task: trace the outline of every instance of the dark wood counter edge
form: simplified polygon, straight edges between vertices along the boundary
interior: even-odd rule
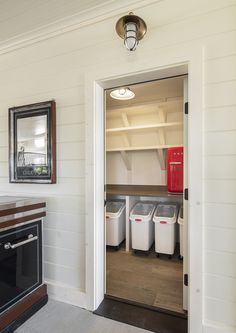
[[[11,220],[10,220],[3,222],[0,223],[0,230],[4,228],[10,227],[15,225],[23,223],[29,221],[37,219],[39,219],[46,216],[46,212],[41,212],[39,213],[33,214],[25,216]]]
[[[181,193],[171,193],[167,192],[167,187],[163,185],[125,185],[107,184],[105,188],[107,194],[114,195],[135,196],[148,196],[171,197],[175,198],[181,197],[184,195]]]
[[[25,206],[14,207],[14,208],[1,209],[1,205],[0,208],[0,217],[4,216],[11,215],[18,213],[20,213],[24,212],[41,208],[45,208],[46,206],[46,202],[40,202],[42,203],[31,204],[27,205],[26,203]]]
[[[19,301],[14,305],[0,315],[0,333],[12,332],[37,311],[41,307],[46,304],[48,299],[47,292],[47,286],[44,284]]]

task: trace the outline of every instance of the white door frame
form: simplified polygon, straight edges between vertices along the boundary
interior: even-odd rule
[[[137,61],[131,64],[129,60],[121,65],[108,66],[102,69],[94,70],[87,74],[85,83],[86,131],[86,141],[85,145],[86,153],[86,220],[86,284],[87,308],[94,311],[103,300],[105,288],[105,271],[104,204],[104,90],[116,86],[123,85],[181,74],[187,69],[188,75],[189,119],[188,135],[189,153],[188,159],[189,171],[189,210],[188,215],[189,227],[188,231],[189,275],[189,290],[188,294],[189,314],[189,333],[202,333],[203,311],[203,287],[202,278],[203,270],[202,247],[203,241],[202,237],[203,225],[203,117],[203,49],[195,46],[188,49],[177,47],[167,54],[146,56],[145,61]]]

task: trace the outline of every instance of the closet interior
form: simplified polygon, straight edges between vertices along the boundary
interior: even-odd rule
[[[187,315],[187,291],[186,286],[187,266],[187,200],[184,200],[184,189],[187,177],[187,145],[186,141],[187,121],[186,109],[187,95],[186,91],[187,83],[187,75],[147,82],[106,90],[105,126],[106,138],[105,146],[106,152],[106,216],[105,220],[106,246],[106,296],[116,298],[136,304],[172,312],[182,315]]]

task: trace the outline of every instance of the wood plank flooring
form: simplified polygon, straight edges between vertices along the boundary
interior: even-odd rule
[[[182,308],[183,292],[183,262],[178,259],[177,253],[171,261],[168,257],[163,255],[159,258],[156,258],[154,250],[147,256],[142,252],[135,254],[132,252],[126,252],[122,249],[118,251],[114,251],[114,249],[107,249],[106,263],[107,267],[106,276],[106,294],[136,302],[169,310],[180,313],[184,313]]]

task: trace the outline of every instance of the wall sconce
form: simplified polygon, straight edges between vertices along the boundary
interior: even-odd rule
[[[129,15],[124,16],[119,19],[116,24],[116,31],[119,36],[123,39],[124,39],[124,43],[126,47],[129,51],[134,51],[136,48],[139,42],[144,36],[147,30],[147,27],[145,22],[139,17],[130,12]]]

